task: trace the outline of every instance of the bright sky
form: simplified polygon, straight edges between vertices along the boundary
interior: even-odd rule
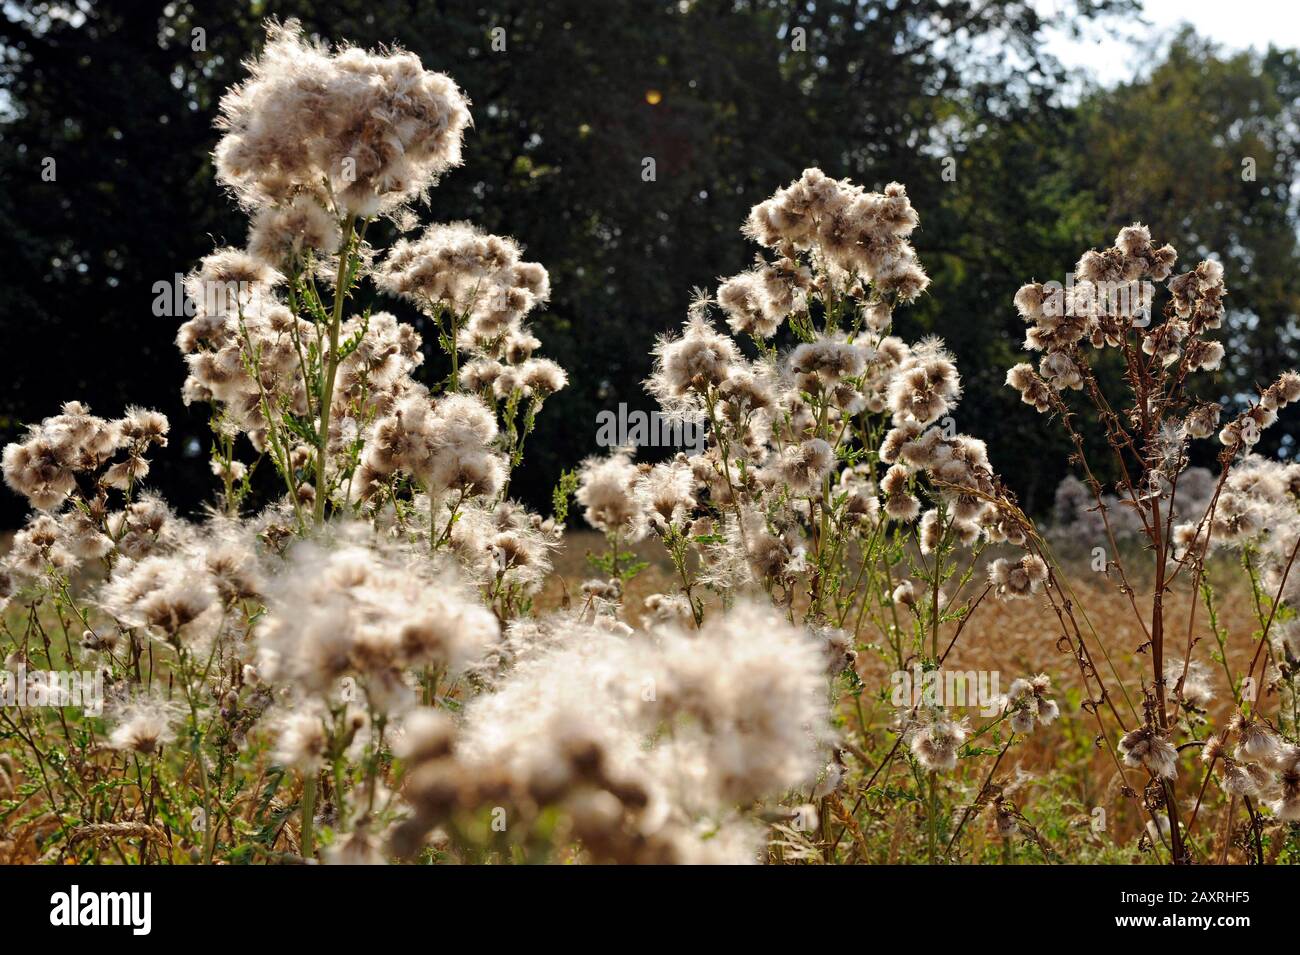
[[[1154,49],[1183,22],[1189,22],[1200,35],[1207,37],[1233,51],[1248,48],[1265,51],[1270,43],[1279,47],[1300,47],[1300,0],[1145,0],[1143,18],[1150,25],[1122,24],[1114,36],[1092,26],[1086,27],[1081,38],[1073,39],[1063,31],[1056,31],[1048,43],[1048,50],[1069,66],[1088,69],[1103,84],[1132,79],[1137,70],[1146,66]],[[1044,15],[1073,6],[1064,0],[1038,0],[1038,6]],[[1121,23],[1120,18],[1111,18],[1111,24]]]

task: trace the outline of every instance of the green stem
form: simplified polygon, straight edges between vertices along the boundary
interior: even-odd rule
[[[314,851],[314,813],[317,782],[314,770],[304,777],[301,810],[302,817],[300,847],[303,858],[312,858]]]
[[[321,394],[316,469],[316,492],[314,514],[317,524],[323,523],[325,511],[326,483],[326,463],[332,402],[339,361],[338,349],[342,313],[347,291],[348,268],[352,254],[352,241],[354,230],[354,221],[350,216],[344,226],[335,290],[334,305],[329,328],[328,354],[326,358],[325,377]]]

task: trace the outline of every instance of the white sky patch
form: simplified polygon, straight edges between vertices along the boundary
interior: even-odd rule
[[[1129,17],[1107,17],[1103,27],[1093,23],[1082,25],[1077,38],[1066,29],[1049,29],[1045,48],[1067,66],[1087,71],[1095,81],[1108,85],[1131,80],[1157,62],[1168,41],[1182,23],[1189,23],[1201,36],[1209,38],[1231,53],[1249,48],[1263,53],[1270,46],[1300,48],[1300,4],[1290,0],[1146,0],[1140,23]],[[1074,7],[1070,0],[1037,0],[1038,9],[1046,19]]]

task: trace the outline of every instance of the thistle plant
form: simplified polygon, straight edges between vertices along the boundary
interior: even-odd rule
[[[812,169],[751,211],[743,230],[772,256],[720,284],[715,296],[698,291],[680,334],[663,337],[655,347],[656,367],[646,386],[667,416],[708,430],[704,452],[651,465],[636,465],[626,449],[586,463],[579,474],[578,500],[588,523],[607,534],[616,554],[621,542],[654,539],[664,544],[680,586],[645,600],[649,617],[701,628],[749,592],[760,590],[783,615],[823,645],[834,675],[826,694],[849,713],[845,731],[809,792],[824,829],[811,840],[804,829],[788,830],[787,850],[824,861],[870,854],[858,818],[908,810],[912,799],[926,806],[924,857],[935,863],[949,857],[972,810],[992,803],[994,772],[1014,740],[1057,714],[1047,675],[1017,681],[1006,698],[984,701],[987,721],[977,729],[942,700],[907,699],[883,729],[867,717],[863,700],[897,706],[887,686],[871,689],[861,679],[863,649],[897,673],[914,666],[934,674],[941,670],[976,609],[991,592],[1005,599],[1039,592],[1049,568],[1031,544],[1032,528],[990,465],[983,442],[955,430],[961,384],[954,360],[937,338],[909,344],[893,333],[894,315],[929,285],[908,238],[919,222],[902,186],[894,182],[878,194]],[[960,760],[964,768],[984,761],[993,767],[964,812],[954,812],[954,791],[943,778]],[[905,797],[880,785],[898,759],[913,777]],[[983,569],[980,559],[990,544],[1016,549]],[[844,759],[857,763],[861,778],[850,779]],[[713,321],[719,309],[730,334]]]
[[[1091,720],[1144,832],[1131,841],[1177,862],[1223,857],[1246,837],[1254,862],[1278,858],[1297,818],[1295,557],[1300,541],[1298,468],[1248,454],[1283,406],[1300,399],[1300,377],[1286,374],[1226,425],[1190,384],[1221,361],[1222,273],[1212,261],[1171,279],[1174,253],[1131,226],[1110,250],[1085,256],[1068,296],[1029,285],[1016,298],[1041,361],[1014,367],[1007,380],[1069,431],[1083,477],[1062,499],[1089,494],[1110,548],[1109,574],[1142,626],[1149,673],[1126,686],[1053,550],[994,470],[981,439],[957,430],[962,378],[942,340],[902,335],[908,308],[929,286],[910,239],[920,220],[901,184],[875,192],[813,169],[751,210],[743,232],[763,249],[752,267],[694,295],[683,327],[655,342],[649,389],[669,419],[707,432],[701,453],[642,463],[625,447],[565,472],[547,516],[510,499],[511,481],[546,402],[568,382],[536,336],[551,277],[515,240],[464,222],[420,224],[420,201],[460,164],[470,105],[455,83],[404,51],[325,46],[291,23],[270,25],[263,49],[219,106],[215,175],[249,216],[247,243],[208,254],[185,279],[194,314],[177,329],[185,403],[212,422],[213,505],[190,520],[149,489],[151,454],[168,441],[167,419],[137,407],[105,419],[74,400],[3,450],[4,481],[35,510],[0,561],[0,622],[7,673],[24,673],[25,699],[0,709],[0,861],[150,864],[283,862],[814,863],[987,860],[990,834],[1002,861],[1057,861],[1096,848],[1068,828],[1059,807],[1028,792],[1025,758],[1064,738],[1089,751],[1078,725]],[[1005,690],[951,699],[954,662],[973,650],[1000,652],[976,618],[1038,605],[1058,624],[1064,673],[1023,668]],[[1230,548],[1246,577],[1259,626],[1244,666],[1210,577],[1213,552]],[[565,544],[570,496],[609,547],[572,593],[554,567]],[[1089,461],[1071,390],[1086,398],[1115,456],[1111,488]],[[1149,544],[1154,582],[1148,603],[1118,546],[1120,508]],[[1190,476],[1188,444],[1218,434],[1220,472],[1210,481]],[[1132,294],[1121,311],[1099,309],[1085,291],[1117,280]],[[1096,368],[1115,355],[1129,404],[1111,404]],[[1174,619],[1165,598],[1179,583],[1206,608]],[[647,595],[638,588],[659,547],[670,583]],[[1149,281],[1165,283],[1164,321],[1152,327]],[[72,707],[62,691],[74,671],[94,697]],[[1220,668],[1232,686],[1228,713],[1213,698]],[[1228,835],[1211,842],[1206,817],[1217,811]]]
[[[294,22],[269,27],[265,48],[222,102],[216,176],[250,214],[248,245],[209,254],[185,281],[195,311],[176,336],[188,370],[183,397],[210,414],[216,505],[197,522],[180,518],[147,489],[149,448],[167,441],[164,418],[135,408],[112,422],[73,402],[4,451],[4,479],[37,510],[3,558],[7,669],[27,668],[42,693],[74,667],[95,673],[104,697],[80,715],[57,704],[4,710],[4,851],[9,859],[154,863],[308,861],[755,861],[764,849],[767,806],[818,773],[830,733],[819,644],[763,607],[738,604],[703,643],[671,625],[636,634],[603,611],[608,590],[592,591],[586,609],[538,613],[534,603],[564,529],[565,494],[557,497],[560,520],[532,513],[506,496],[539,411],[567,382],[526,321],[549,297],[549,276],[512,241],[461,223],[431,225],[383,250],[372,244],[381,227],[414,231],[419,198],[459,162],[469,105],[454,83],[400,50],[371,52],[310,42]],[[418,325],[368,306],[367,282],[418,311]],[[270,471],[274,489],[265,501],[253,475]]]
[[[1291,574],[1300,539],[1295,465],[1267,461],[1251,452],[1282,408],[1300,399],[1300,375],[1287,371],[1225,423],[1221,404],[1199,397],[1196,376],[1219,368],[1226,351],[1211,335],[1222,327],[1227,293],[1221,264],[1208,258],[1186,273],[1172,274],[1177,254],[1170,245],[1155,247],[1147,228],[1137,223],[1120,231],[1113,247],[1083,254],[1067,287],[1022,286],[1014,301],[1029,326],[1024,347],[1041,355],[1037,365],[1018,363],[1006,376],[1026,404],[1057,419],[1074,444],[1073,464],[1080,470],[1105,534],[1106,572],[1140,628],[1150,670],[1138,688],[1117,687],[1085,649],[1075,612],[1065,600],[1055,602],[1068,635],[1073,629],[1101,738],[1123,764],[1148,774],[1139,803],[1151,820],[1152,839],[1172,862],[1212,861],[1197,826],[1210,813],[1205,801],[1212,776],[1228,796],[1223,812],[1230,833],[1240,798],[1249,819],[1254,860],[1263,862],[1263,806],[1282,822],[1297,819],[1294,651],[1286,639],[1297,585]],[[1229,659],[1206,564],[1214,549],[1238,549],[1254,598],[1258,626],[1249,663],[1242,670]],[[1111,515],[1122,512],[1145,540],[1151,571],[1149,597],[1140,593],[1118,542]],[[1211,734],[1204,710],[1212,694],[1207,675],[1212,660],[1224,670],[1231,692],[1231,711]],[[1194,442],[1218,439],[1218,472],[1208,488],[1203,480],[1184,483]],[[1100,428],[1112,458],[1113,494],[1107,494],[1083,436],[1086,423]],[[1197,597],[1184,616],[1171,616],[1167,598],[1180,585]],[[1121,389],[1106,389],[1102,369],[1116,365]],[[1204,768],[1194,774],[1183,754],[1199,750]],[[1096,649],[1110,658],[1104,635],[1090,634]],[[1279,847],[1286,833],[1270,826]],[[1199,603],[1206,607],[1207,622],[1198,621]]]

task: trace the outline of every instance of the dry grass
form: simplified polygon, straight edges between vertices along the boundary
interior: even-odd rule
[[[1106,843],[1132,843],[1145,825],[1122,792],[1123,779],[1108,749],[1100,741],[1097,719],[1086,709],[1080,674],[1053,609],[1042,595],[1020,600],[984,600],[978,606],[944,666],[946,670],[996,672],[1003,692],[1015,678],[1041,673],[1050,674],[1063,717],[1016,744],[1002,764],[998,779],[1010,780],[1016,800],[1031,817],[1035,803],[1047,798],[1075,836],[1091,843],[1101,853],[1103,840],[1087,838],[1093,810],[1102,806],[1109,816]],[[1075,591],[1069,595],[1119,716],[1129,729],[1141,723],[1141,698],[1126,690],[1150,681],[1151,661],[1143,632],[1128,601],[1119,594],[1115,581],[1091,570],[1085,557],[1066,557],[1063,574]],[[1250,592],[1239,565],[1212,562],[1209,571],[1221,628],[1228,634],[1228,663],[1233,673],[1247,672],[1259,630]],[[891,674],[897,668],[880,630],[868,623],[860,635],[856,670],[863,685],[861,720],[873,745],[889,745],[893,738],[894,711],[887,696]],[[604,536],[592,531],[571,531],[555,558],[555,570],[536,602],[539,614],[581,601],[581,582],[596,575],[587,558],[605,548]],[[632,548],[647,565],[625,590],[624,611],[628,624],[640,627],[643,601],[649,594],[674,591],[677,575],[661,549],[652,543]],[[1210,666],[1217,694],[1209,712],[1211,726],[1220,725],[1233,709],[1226,668],[1211,656],[1218,648],[1207,624],[1205,606],[1197,600],[1192,620],[1193,658]],[[1166,599],[1166,621],[1172,636],[1167,658],[1181,660],[1186,656],[1187,626],[1194,604],[1186,587],[1177,587]],[[976,826],[987,831],[976,840],[974,861],[979,861],[983,847],[993,854],[1003,850],[1003,841],[993,837],[991,813],[984,813]],[[1133,579],[1138,609],[1150,616],[1150,580]],[[973,798],[982,780],[959,770],[953,782]],[[856,728],[861,717],[850,696],[845,698],[841,712],[846,726]],[[868,775],[881,754],[858,752],[848,758]],[[983,578],[977,573],[960,598],[977,597]],[[876,785],[885,789],[902,766],[890,769]],[[1105,727],[1117,738],[1115,718],[1105,709]],[[1139,568],[1142,556],[1134,552],[1125,565]],[[1228,861],[1249,861],[1234,848]],[[945,646],[956,624],[945,624]],[[1196,787],[1192,787],[1186,810],[1191,811]]]

